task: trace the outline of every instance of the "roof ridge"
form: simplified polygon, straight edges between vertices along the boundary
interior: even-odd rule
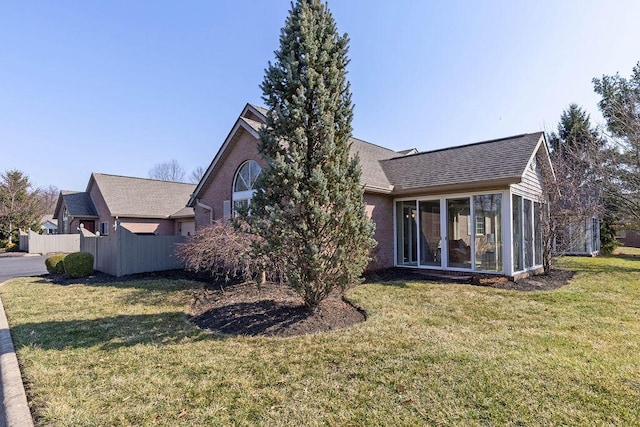
[[[393,160],[397,159],[417,156],[421,155],[447,151],[475,146],[507,140],[514,139],[518,139],[526,136],[538,134],[543,134],[543,131],[537,131],[539,132],[524,133],[510,136],[487,140],[471,143],[455,146],[447,147],[426,151],[419,152],[412,154],[396,157],[387,160]]]
[[[136,177],[123,175],[113,174],[101,173],[97,172],[93,172],[94,175],[98,175],[114,177],[121,178],[134,179],[150,181],[156,182],[160,182],[176,184],[191,185],[198,185],[196,184],[176,181],[168,181],[150,178]]]
[[[370,142],[357,137],[351,136],[350,139],[353,139],[367,144],[375,147],[379,148],[395,153],[399,154],[401,153],[397,151],[390,148],[386,147],[373,143]]]

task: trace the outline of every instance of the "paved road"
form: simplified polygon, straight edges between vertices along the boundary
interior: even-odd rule
[[[46,256],[21,256],[19,257],[0,257],[0,283],[1,283],[12,278],[43,275],[47,273],[45,265]]]

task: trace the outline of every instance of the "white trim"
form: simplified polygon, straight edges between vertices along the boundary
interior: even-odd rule
[[[502,223],[504,232],[503,235],[503,267],[504,271],[507,276],[513,276],[513,230],[512,199],[512,194],[511,189],[508,189],[503,192],[503,214]]]

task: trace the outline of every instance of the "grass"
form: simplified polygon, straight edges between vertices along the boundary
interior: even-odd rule
[[[40,425],[466,425],[640,425],[640,251],[625,250],[613,257],[562,259],[561,266],[579,271],[570,284],[554,291],[522,292],[433,282],[369,284],[352,289],[347,297],[368,312],[369,320],[350,328],[311,336],[287,338],[223,337],[199,330],[187,322],[185,315],[197,282],[157,280],[89,286],[85,285],[57,286],[36,278],[12,280],[0,287],[30,400]]]

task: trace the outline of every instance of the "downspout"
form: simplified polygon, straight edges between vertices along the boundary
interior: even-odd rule
[[[210,224],[213,223],[213,208],[210,206],[201,202],[200,199],[196,199],[196,206],[200,207],[209,211],[210,220]]]

